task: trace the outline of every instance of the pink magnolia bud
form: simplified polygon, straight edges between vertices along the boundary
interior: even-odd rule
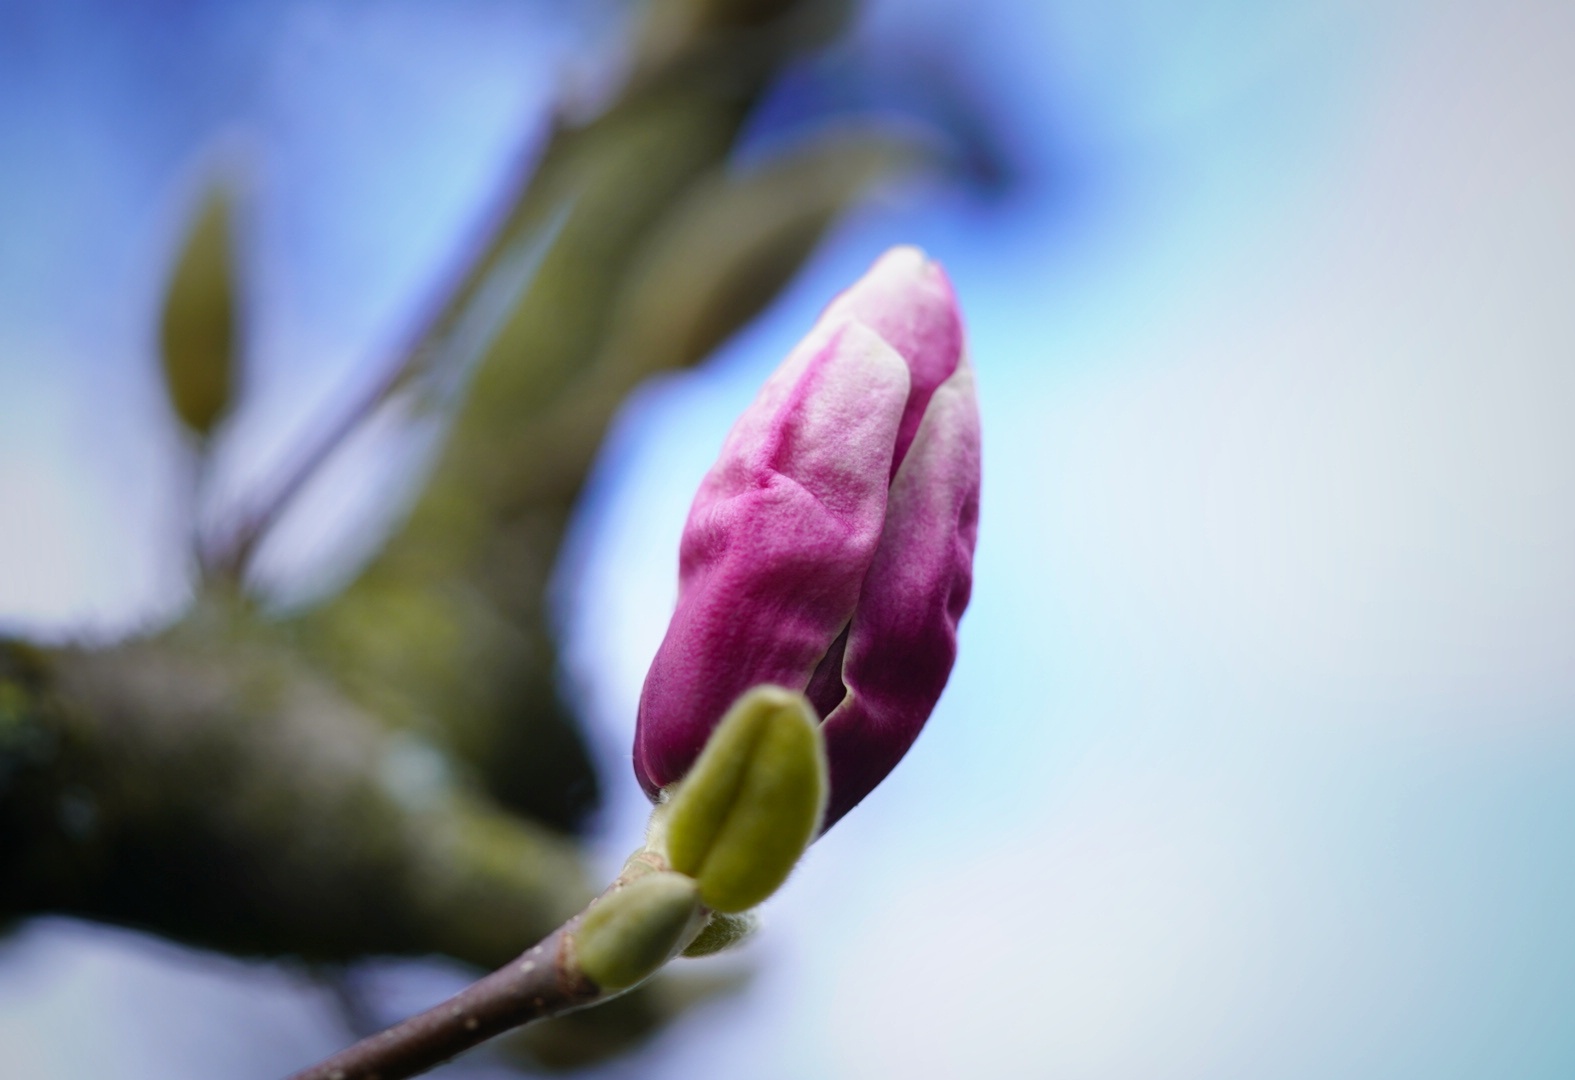
[[[643,687],[634,750],[635,772],[649,795],[683,777],[732,701],[751,686],[767,682],[806,693],[822,719],[832,787],[823,827],[832,825],[881,781],[916,739],[946,683],[955,657],[957,624],[970,596],[980,480],[979,424],[974,384],[955,296],[942,269],[911,247],[886,253],[863,278],[834,301],[738,420],[695,497],[681,541],[679,604]]]

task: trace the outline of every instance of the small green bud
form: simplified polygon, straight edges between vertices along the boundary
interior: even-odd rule
[[[237,346],[234,247],[232,239],[230,198],[222,188],[214,188],[205,199],[187,235],[167,288],[161,324],[161,350],[166,387],[174,410],[181,421],[197,435],[206,437],[231,405],[234,390]]]
[[[752,913],[747,912],[736,914],[715,912],[689,946],[684,949],[682,955],[692,958],[708,956],[736,947],[752,935],[758,927],[760,920]]]
[[[579,969],[603,990],[625,990],[651,975],[681,949],[701,912],[697,884],[679,873],[655,872],[636,878],[598,900],[587,912],[574,935]]]
[[[814,709],[802,694],[763,684],[743,693],[713,731],[701,755],[679,786],[666,816],[668,860],[673,868],[698,880],[703,904],[720,912],[740,912],[761,903],[782,884],[817,832],[826,801],[828,767]]]

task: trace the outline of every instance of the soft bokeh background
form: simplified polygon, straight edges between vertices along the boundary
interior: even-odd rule
[[[997,200],[925,193],[860,214],[771,312],[703,371],[667,379],[637,394],[610,439],[560,584],[570,672],[611,780],[601,833],[609,864],[638,832],[643,803],[626,771],[636,694],[672,603],[675,541],[691,493],[737,410],[827,297],[892,242],[919,242],[949,266],[967,311],[986,420],[986,476],[977,583],[952,684],[925,735],[892,779],[820,844],[769,910],[749,990],[698,1011],[606,1076],[1569,1077],[1575,1063],[1575,125],[1575,9],[1566,4],[1018,0],[871,4],[859,36],[873,57],[947,49],[985,102],[1017,178]],[[0,613],[13,628],[116,632],[179,606],[184,572],[172,536],[186,483],[150,356],[158,277],[197,150],[222,131],[263,166],[252,213],[258,312],[247,410],[222,470],[236,491],[367,367],[567,68],[592,81],[617,10],[516,2],[133,5],[0,2]],[[0,1076],[269,1077],[337,1044],[330,1002],[297,971],[200,957],[125,933],[54,921],[27,925],[0,946]],[[380,984],[394,1010],[446,976],[397,967]],[[305,524],[276,562],[306,565],[333,529]]]

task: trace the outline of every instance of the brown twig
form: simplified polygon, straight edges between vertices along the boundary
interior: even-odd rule
[[[578,915],[510,963],[440,1004],[359,1042],[316,1065],[295,1074],[288,1080],[395,1080],[415,1076],[507,1030],[592,1003],[603,992],[579,971],[572,957],[572,934],[581,919]]]
[[[600,901],[638,877],[670,869],[664,857],[647,846],[631,855],[616,880],[595,900],[522,955],[438,1005],[359,1042],[316,1065],[292,1075],[286,1080],[397,1080],[418,1075],[503,1032],[614,997],[629,988],[606,992],[581,970],[575,951],[575,935],[586,913]]]

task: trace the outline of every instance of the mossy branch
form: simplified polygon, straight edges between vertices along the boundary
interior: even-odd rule
[[[207,607],[170,633],[101,650],[37,650],[6,644],[0,652],[0,916],[61,912],[151,930],[172,938],[240,954],[294,954],[316,961],[344,961],[370,954],[442,954],[490,968],[576,909],[588,893],[574,843],[505,811],[450,773],[441,755],[408,736],[393,734],[294,655],[233,617]]]

